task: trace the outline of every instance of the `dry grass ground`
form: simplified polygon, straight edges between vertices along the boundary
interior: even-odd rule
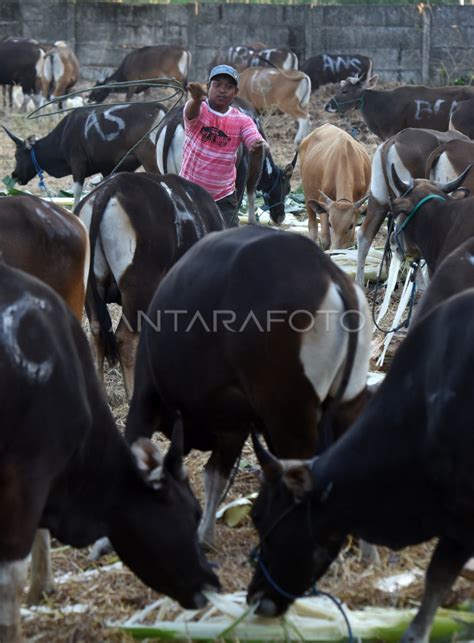
[[[52,609],[49,613],[24,621],[25,633],[32,640],[44,642],[83,642],[122,641],[128,640],[124,634],[105,628],[106,620],[118,621],[127,617],[156,599],[155,593],[146,587],[127,570],[123,569],[99,574],[85,580],[79,576],[59,585],[56,592],[43,603]],[[320,584],[321,588],[332,592],[353,607],[369,605],[413,606],[419,601],[422,590],[422,580],[393,594],[387,594],[376,589],[375,584],[381,578],[415,568],[424,570],[431,551],[430,543],[395,553],[388,550],[381,550],[381,563],[380,567],[360,565],[357,546],[351,541]],[[223,591],[230,592],[245,589],[252,574],[247,555],[257,538],[248,518],[239,527],[231,528],[218,524],[218,549],[210,554],[209,558],[217,563]],[[294,125],[287,117],[280,115],[264,116],[264,124],[276,161],[281,165],[286,164],[293,156]],[[324,88],[312,100],[311,111],[313,128],[328,121],[343,127],[355,126],[358,130],[358,136],[372,155],[378,141],[354,115],[350,122],[327,114],[321,109],[334,88]],[[98,566],[89,562],[87,558],[88,551],[79,551],[61,547],[60,543],[54,543],[53,562],[55,575],[76,574],[114,562],[114,557],[107,558]],[[257,490],[259,484],[252,449],[248,444],[244,451],[240,469],[228,497],[230,500]],[[119,371],[113,367],[106,375],[106,392],[119,427],[123,429],[128,408]],[[0,111],[0,122],[22,137],[32,134],[43,135],[55,125],[54,117],[27,122],[23,116]],[[12,171],[14,164],[14,144],[1,132],[0,137],[0,179]],[[202,499],[201,471],[206,458],[205,454],[193,453],[186,459],[193,486],[199,498]],[[449,604],[454,604],[472,596],[472,587],[466,580],[459,580],[448,598]],[[53,191],[71,186],[71,178],[55,179],[47,177],[47,185]],[[67,606],[82,604],[86,606],[84,614],[67,614]],[[32,193],[40,194],[35,178],[27,187]],[[293,190],[301,183],[297,166],[293,181]],[[374,292],[367,291],[370,300]],[[394,515],[394,522],[401,519]],[[387,322],[393,317],[393,309]]]

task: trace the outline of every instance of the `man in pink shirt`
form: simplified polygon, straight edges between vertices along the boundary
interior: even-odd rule
[[[184,113],[185,135],[183,150],[183,157],[180,175],[206,189],[217,203],[228,227],[238,226],[237,199],[235,191],[236,169],[235,165],[237,152],[240,144],[244,143],[250,153],[261,152],[263,147],[268,145],[261,135],[252,119],[230,105],[238,93],[239,74],[233,67],[226,65],[219,65],[211,70],[209,77],[207,99],[205,89],[198,83],[188,83],[188,89],[192,98],[185,105]]]

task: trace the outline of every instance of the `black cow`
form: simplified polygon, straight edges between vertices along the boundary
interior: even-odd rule
[[[186,90],[187,81],[191,59],[190,51],[178,45],[158,45],[143,47],[128,54],[114,73],[106,77],[104,81],[96,83],[96,87],[89,96],[89,101],[100,103],[104,101],[111,92],[126,92],[126,101],[130,100],[133,94],[147,91],[148,87],[144,85],[134,85],[121,89],[108,87],[109,84],[163,78],[173,78],[181,82],[184,90]]]
[[[185,434],[185,449],[213,450],[205,471],[206,506],[200,529],[200,540],[212,545],[215,538],[215,512],[231,470],[253,425],[262,430],[275,453],[287,457],[309,457],[340,434],[365,402],[371,336],[370,315],[363,293],[308,237],[259,226],[244,226],[236,229],[209,234],[191,248],[163,279],[148,310],[149,321],[142,329],[137,355],[134,392],[126,427],[126,437],[130,442],[142,435],[150,436],[157,428],[170,436],[177,412],[182,412]]]
[[[217,580],[203,556],[198,543],[197,530],[200,511],[182,466],[182,434],[178,431],[164,460],[155,445],[146,440],[135,443],[130,451],[117,428],[95,374],[86,338],[79,323],[56,293],[40,281],[4,264],[0,264],[0,389],[2,393],[0,432],[0,598],[0,641],[19,641],[19,604],[26,561],[37,527],[48,528],[57,539],[74,547],[83,547],[106,534],[124,562],[149,586],[174,597],[185,607],[199,607],[206,602],[202,592],[206,586],[218,587]]]
[[[40,93],[41,83],[41,75],[44,56],[44,52],[37,42],[24,39],[13,39],[0,42],[0,85],[7,86],[20,85],[25,96],[31,94],[35,95]],[[10,107],[12,107],[12,96],[10,91]]]
[[[36,176],[38,167],[54,177],[59,178],[72,174],[74,185],[74,205],[79,201],[85,178],[99,172],[105,176],[111,173],[123,158],[119,170],[124,171],[135,171],[141,164],[148,172],[158,172],[155,155],[155,147],[150,137],[146,137],[138,146],[131,150],[165,115],[166,109],[161,103],[152,104],[138,104],[78,108],[63,118],[57,126],[46,136],[38,140],[33,136],[24,141],[3,127],[16,146],[16,166],[11,176],[24,185]]]
[[[324,106],[327,112],[343,114],[358,108],[368,128],[383,140],[406,128],[427,128],[444,131],[448,130],[451,118],[460,102],[474,98],[474,88],[467,86],[427,87],[407,85],[388,90],[375,90],[378,74],[368,78],[353,77],[341,82],[341,90]]]
[[[297,159],[296,155],[283,171],[275,163],[269,150],[265,150],[263,164],[254,161],[249,168],[249,154],[243,145],[237,162],[237,172],[236,187],[238,202],[242,199],[245,188],[247,188],[249,211],[249,222],[256,223],[255,208],[255,190],[262,190],[265,206],[269,210],[272,221],[279,224],[283,222],[285,217],[284,201],[290,190],[290,181]],[[169,172],[178,174],[181,168],[184,137],[183,112],[184,106],[177,106],[168,112],[158,128],[156,136],[156,144],[157,164],[160,171],[165,174]],[[232,105],[253,119],[261,135],[266,138],[259,118],[255,111],[246,101],[236,98]]]
[[[357,76],[366,79],[372,74],[372,59],[366,56],[355,54],[320,54],[305,60],[307,61],[299,68],[311,78],[311,91],[314,91],[322,85],[339,82],[346,79],[351,76]]]
[[[474,487],[472,473],[474,446],[472,431],[472,366],[474,362],[472,323],[474,316],[474,290],[470,289],[438,306],[412,329],[396,354],[387,377],[350,430],[332,447],[316,459],[298,462],[280,462],[255,444],[265,479],[252,513],[260,538],[256,569],[248,591],[248,602],[257,604],[257,612],[268,617],[282,614],[295,597],[300,596],[327,571],[349,533],[395,550],[435,538],[439,539],[426,574],[425,594],[420,609],[402,640],[411,643],[427,643],[435,612],[465,563],[474,552]],[[272,578],[271,584],[263,570]]]

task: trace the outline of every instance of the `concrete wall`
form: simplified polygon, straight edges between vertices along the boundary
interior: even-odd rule
[[[114,70],[129,51],[144,45],[165,43],[187,45],[193,56],[191,79],[204,80],[209,65],[216,48],[259,40],[274,46],[288,46],[298,49],[304,59],[319,53],[357,53],[372,56],[375,69],[382,79],[419,83],[427,80],[435,84],[453,82],[457,77],[471,72],[474,49],[474,5],[425,7],[424,13],[415,6],[302,6],[240,4],[132,5],[102,2],[55,0],[0,0],[0,39],[9,35],[32,37],[42,41],[67,40],[75,49],[81,63],[83,79],[92,81],[102,77],[105,71]]]

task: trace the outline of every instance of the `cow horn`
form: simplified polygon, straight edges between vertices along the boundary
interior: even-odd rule
[[[319,190],[320,193],[325,200],[326,200],[327,204],[327,205],[331,205],[334,201],[327,195],[321,190]]]
[[[413,187],[414,183],[413,177],[410,177],[410,182],[408,183],[404,182],[399,176],[395,168],[394,164],[392,164],[391,167],[392,176],[395,188],[397,189],[400,194],[404,194]]]
[[[256,434],[255,431],[252,431],[252,439],[255,453],[263,472],[266,481],[270,482],[282,477],[284,470],[279,460],[263,447]]]
[[[179,479],[185,479],[187,474],[182,462],[183,458],[184,428],[181,415],[179,415],[175,422],[173,429],[171,443],[164,460],[164,465],[166,470]]]
[[[469,163],[463,172],[454,179],[446,183],[443,183],[435,181],[434,182],[443,192],[448,193],[455,191],[461,184],[470,170],[474,163]]]
[[[22,144],[23,146],[24,141],[15,135],[10,131],[3,124],[2,126],[3,128],[6,133],[11,139],[15,144],[19,148]]]
[[[355,209],[359,208],[368,198],[370,193],[369,191],[366,195],[357,201],[353,203]]]

